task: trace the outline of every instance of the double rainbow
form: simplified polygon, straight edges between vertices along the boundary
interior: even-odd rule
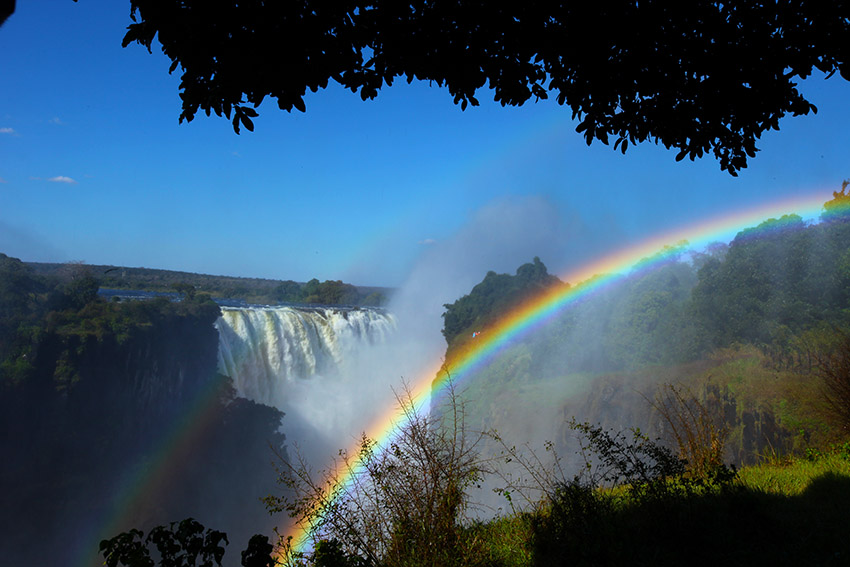
[[[807,220],[817,218],[829,196],[825,191],[788,199],[711,219],[698,225],[684,227],[658,235],[628,247],[560,276],[561,281],[579,283],[545,292],[520,304],[446,361],[436,363],[422,373],[409,387],[410,407],[417,412],[424,410],[432,396],[439,396],[450,383],[457,385],[475,375],[476,371],[521,337],[570,306],[631,273],[640,262],[640,269],[648,269],[683,251],[681,243],[686,243],[689,250],[698,250],[713,242],[729,242],[742,229],[753,226],[767,219],[793,213]],[[380,415],[365,432],[366,437],[375,441],[378,450],[386,446],[407,423],[406,415],[397,408],[391,408]],[[333,499],[351,489],[355,478],[362,472],[363,464],[356,461],[350,468],[341,464],[329,473],[334,491],[327,496]],[[298,553],[308,549],[316,526],[312,524],[294,526],[290,531],[292,551]],[[357,455],[359,447],[352,447],[348,454]]]

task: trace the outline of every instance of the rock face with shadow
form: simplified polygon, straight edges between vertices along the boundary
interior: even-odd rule
[[[220,312],[217,305],[206,301],[175,303],[156,301],[131,304],[91,303],[78,311],[50,312],[29,353],[30,370],[20,383],[4,382],[0,394],[0,426],[4,432],[0,478],[4,491],[0,525],[3,535],[0,554],[9,565],[38,564],[47,549],[60,549],[70,565],[101,565],[98,549],[99,540],[131,527],[147,528],[191,516],[243,539],[268,527],[268,519],[258,499],[275,489],[270,444],[280,449],[284,439],[278,432],[282,415],[278,410],[236,398],[231,383],[217,372],[218,334],[214,326]]]

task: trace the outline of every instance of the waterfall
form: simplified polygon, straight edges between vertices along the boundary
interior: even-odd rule
[[[223,308],[221,318],[215,323],[219,333],[218,367],[220,372],[232,378],[238,395],[257,402],[281,408],[287,405],[290,391],[298,381],[322,381],[338,374],[362,351],[371,346],[384,343],[395,328],[395,318],[385,311],[376,309],[271,307],[252,307],[248,308]]]

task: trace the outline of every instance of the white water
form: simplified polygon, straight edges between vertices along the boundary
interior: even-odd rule
[[[283,429],[291,441],[298,444],[333,443],[347,445],[347,441],[338,439],[340,435],[358,436],[362,425],[356,417],[381,397],[381,404],[390,403],[384,399],[391,392],[384,382],[374,377],[374,361],[384,356],[381,350],[395,333],[397,320],[389,312],[376,309],[269,307],[224,308],[216,326],[219,332],[219,372],[231,377],[238,395],[256,402],[276,407],[285,413]],[[371,392],[378,382],[382,382],[381,393]]]
[[[219,334],[219,371],[233,379],[238,395],[260,403],[277,407],[284,405],[294,382],[300,380],[321,380],[338,374],[357,353],[367,347],[385,342],[395,328],[395,319],[387,312],[371,309],[311,308],[275,307],[271,308],[224,308],[222,316],[216,323]]]

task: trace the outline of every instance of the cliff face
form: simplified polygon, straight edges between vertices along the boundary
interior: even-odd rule
[[[234,402],[231,384],[217,373],[218,334],[213,325],[221,312],[214,303],[201,301],[178,303],[160,301],[122,304],[93,303],[77,311],[49,312],[26,355],[30,369],[24,381],[0,380],[0,426],[3,432],[0,486],[4,486],[0,528],[3,533],[0,555],[13,564],[37,564],[44,549],[60,549],[77,564],[99,564],[97,548],[100,538],[116,535],[102,532],[113,522],[114,529],[143,528],[192,516],[221,529],[218,519],[232,511],[234,498],[255,502],[274,488],[268,442],[279,447],[283,437],[276,433],[282,415],[270,407]],[[129,494],[145,489],[146,483],[169,458],[165,451],[184,428],[191,426],[203,411],[205,426],[168,468],[168,481],[150,489],[143,499],[127,499]],[[228,482],[233,488],[218,501],[210,491]],[[258,493],[247,495],[238,482]],[[260,531],[263,526],[249,525],[248,530]]]
[[[218,342],[218,336],[214,324],[217,312],[194,315],[184,315],[177,313],[166,313],[135,329],[129,338],[119,341],[114,334],[99,339],[94,336],[72,336],[64,340],[58,357],[71,356],[71,366],[78,369],[79,379],[70,389],[69,400],[83,403],[92,398],[121,404],[147,421],[171,416],[215,380]]]

